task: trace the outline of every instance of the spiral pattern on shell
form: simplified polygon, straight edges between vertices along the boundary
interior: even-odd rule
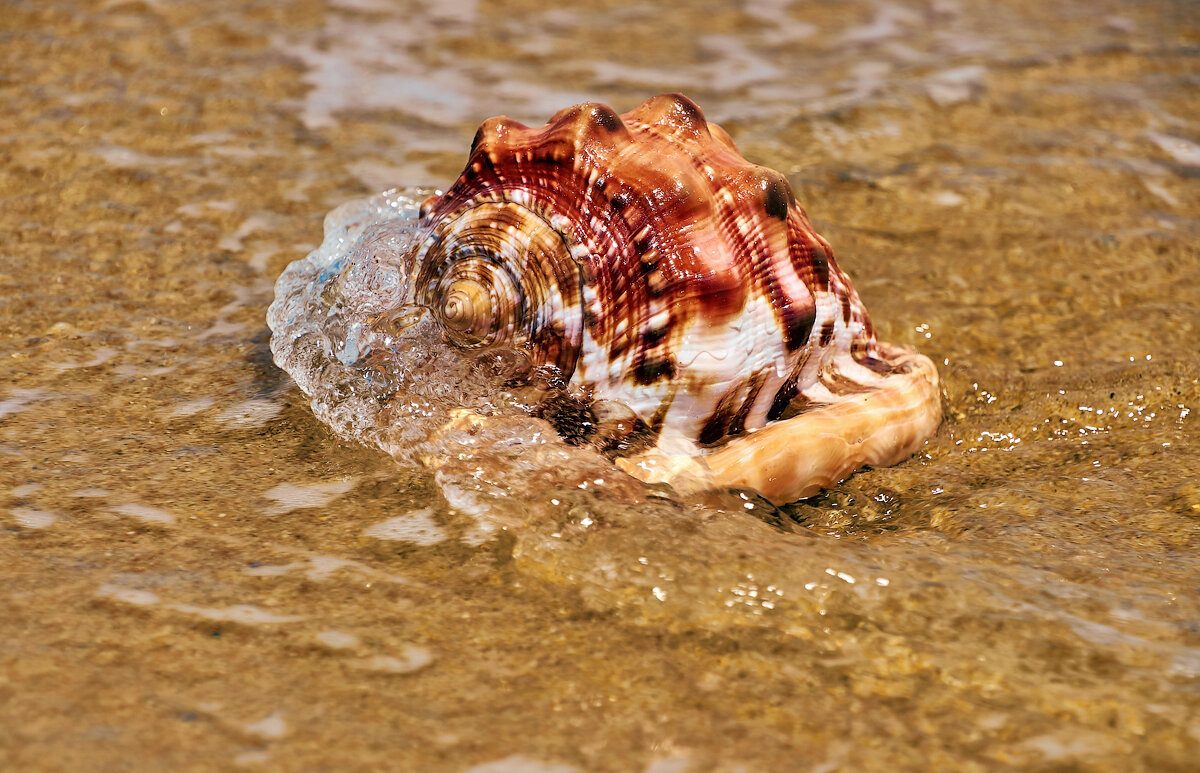
[[[503,346],[523,351],[538,365],[551,365],[568,376],[574,369],[582,339],[579,269],[570,256],[558,231],[543,219],[515,202],[483,202],[446,220],[423,245],[415,285],[417,302],[431,310],[453,342],[464,348]]]

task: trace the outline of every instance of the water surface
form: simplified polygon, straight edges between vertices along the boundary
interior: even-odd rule
[[[0,317],[0,766],[6,769],[207,769],[505,771],[733,771],[907,769],[1188,770],[1200,754],[1200,457],[1195,440],[1200,394],[1200,80],[1200,16],[1190,2],[756,2],[691,4],[476,2],[113,2],[10,3],[3,21]],[[655,498],[636,506],[546,477],[537,497],[516,500],[503,519],[481,518],[423,468],[339,439],[314,417],[301,393],[271,362],[264,317],[276,275],[319,244],[326,211],[395,185],[446,185],[460,169],[477,123],[498,112],[532,124],[583,98],[627,110],[651,93],[683,90],[729,130],[749,159],[783,171],[861,293],[883,340],[915,345],[941,365],[947,422],[917,457],[895,468],[862,472],[821,497],[776,511],[755,500]]]

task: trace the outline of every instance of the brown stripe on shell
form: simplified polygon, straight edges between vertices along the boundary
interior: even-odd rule
[[[788,223],[792,212],[800,212],[787,178],[775,170],[743,163],[724,170],[719,179],[725,189],[735,192],[734,203],[729,207],[731,217],[724,224],[728,230],[727,238],[737,253],[756,257],[748,263],[754,283],[762,294],[769,299],[771,307],[784,334],[785,343],[789,351],[795,351],[808,343],[815,318],[815,303],[810,290],[798,297],[785,291],[780,281],[786,272],[791,272],[807,288],[811,285],[795,268],[788,245],[794,232],[802,230],[802,225]]]
[[[829,366],[822,369],[819,375],[819,382],[835,395],[842,395],[859,394],[871,391],[876,387],[872,385],[864,385],[850,378],[833,367]]]
[[[635,365],[633,372],[635,382],[642,385],[647,385],[663,379],[673,379],[678,369],[673,358],[668,357],[646,357]]]
[[[851,348],[852,358],[859,364],[869,369],[874,373],[885,376],[890,375],[896,372],[896,366],[886,358],[879,356],[874,340],[864,339],[853,344]]]
[[[759,372],[747,379],[734,384],[722,397],[713,411],[705,422],[699,433],[698,442],[704,445],[716,444],[726,437],[744,433],[746,421],[766,381],[767,373]]]
[[[740,399],[742,392],[740,383],[728,391],[720,400],[704,424],[697,439],[701,445],[711,445],[718,442],[726,436],[729,426],[741,403]]]
[[[836,323],[831,319],[824,322],[821,329],[819,341],[819,346],[826,347],[833,339],[836,327]]]
[[[791,402],[799,394],[798,380],[800,375],[798,371],[790,377],[776,393],[767,415],[768,422],[781,418]]]
[[[737,435],[744,431],[747,418],[762,389],[766,380],[766,373],[759,371],[748,383],[745,398],[742,405],[732,419],[727,429],[727,435]]]
[[[805,368],[811,356],[812,349],[806,349],[801,352],[801,356],[787,379],[777,391],[767,414],[767,420],[772,421],[782,418],[792,402],[798,396],[800,388],[799,383]]]
[[[777,420],[784,421],[790,419],[821,407],[825,403],[821,403],[811,400],[803,394],[798,394],[787,404],[782,412],[778,415]]]
[[[789,218],[789,258],[797,273],[811,290],[819,291],[828,289],[830,278],[830,252],[818,239],[808,223],[806,217],[802,216]]]

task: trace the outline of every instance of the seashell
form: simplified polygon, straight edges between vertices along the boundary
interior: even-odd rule
[[[654,449],[617,460],[622,469],[643,480],[755,488],[775,502],[793,501],[837,482],[864,464],[891,465],[912,454],[940,423],[938,375],[931,361],[913,351],[877,342],[866,310],[826,241],[815,232],[783,174],[745,161],[724,129],[706,121],[698,106],[681,94],[654,97],[622,116],[603,104],[587,103],[561,110],[543,127],[531,128],[504,117],[489,118],[477,131],[464,172],[444,194],[427,199],[419,211],[425,237],[414,258],[414,301],[430,310],[451,342],[465,349],[507,348],[523,352],[539,378],[585,401],[625,405],[658,436]]]

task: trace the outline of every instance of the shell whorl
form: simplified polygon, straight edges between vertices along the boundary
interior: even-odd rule
[[[502,346],[525,351],[536,365],[550,365],[568,376],[574,371],[582,336],[581,284],[579,267],[572,258],[560,232],[535,213],[513,202],[481,202],[440,223],[423,246],[416,281],[418,303],[429,308],[452,342],[464,348]]]
[[[432,233],[418,255],[418,292],[446,327],[448,336],[463,347],[502,344],[525,349],[536,365],[554,364],[572,384],[583,386],[597,398],[626,403],[652,427],[707,444],[778,418],[805,385],[816,383],[836,354],[868,357],[875,340],[865,311],[826,243],[813,230],[783,174],[745,161],[724,129],[706,121],[696,104],[678,94],[652,98],[623,116],[604,105],[587,103],[560,111],[543,127],[531,128],[501,116],[485,121],[476,135],[466,169],[444,195],[427,203],[421,214]]]

